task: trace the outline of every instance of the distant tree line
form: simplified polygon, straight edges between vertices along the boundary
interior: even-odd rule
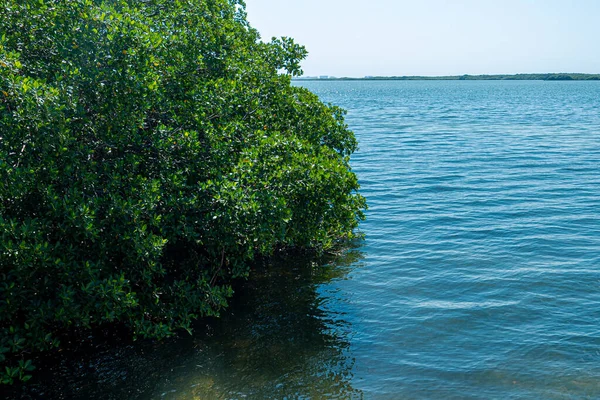
[[[595,81],[600,80],[600,74],[564,73],[545,73],[543,74],[524,74],[502,75],[468,75],[446,76],[372,76],[360,78],[338,77],[305,77],[297,78],[297,80],[406,80],[404,81],[413,80],[532,80],[555,81],[580,81],[584,80],[591,81]]]

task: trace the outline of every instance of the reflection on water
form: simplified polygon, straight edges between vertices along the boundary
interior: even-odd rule
[[[197,323],[195,334],[159,343],[148,342],[102,345],[87,355],[81,351],[67,356],[59,362],[50,362],[39,381],[29,386],[25,397],[67,399],[75,398],[152,399],[311,398],[362,398],[361,393],[351,386],[353,359],[349,343],[351,329],[342,312],[336,310],[336,304],[344,304],[343,293],[327,291],[333,282],[346,278],[349,271],[357,266],[362,256],[358,248],[354,248],[337,255],[318,258],[303,256],[279,256],[256,268],[249,280],[240,284],[229,309],[220,319],[204,320]]]

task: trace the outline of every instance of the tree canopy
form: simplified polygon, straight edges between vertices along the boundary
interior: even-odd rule
[[[0,367],[2,383],[30,379],[32,353],[58,348],[62,332],[117,322],[127,325],[134,336],[162,338],[181,328],[189,330],[193,318],[218,314],[231,294],[230,279],[248,276],[251,259],[287,247],[329,248],[341,240],[352,238],[366,206],[348,159],[358,145],[344,121],[344,110],[323,103],[308,90],[290,85],[292,76],[301,75],[300,63],[307,51],[288,37],[262,42],[258,32],[248,24],[242,0],[2,0],[0,10]]]

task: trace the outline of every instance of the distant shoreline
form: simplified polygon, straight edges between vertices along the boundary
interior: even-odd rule
[[[314,76],[294,78],[293,81],[312,81],[316,80],[320,81],[331,80],[339,81],[370,80],[399,80],[403,81],[422,80],[533,80],[556,81],[600,81],[600,74],[564,73],[547,73],[545,74],[524,74],[502,75],[467,75],[445,76],[368,76],[357,78],[352,77]]]

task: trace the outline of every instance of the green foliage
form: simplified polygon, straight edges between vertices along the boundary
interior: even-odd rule
[[[307,52],[287,37],[264,43],[246,20],[243,2],[234,0],[71,0],[3,0],[0,9],[0,366],[2,383],[29,379],[31,353],[59,347],[62,332],[119,321],[130,327],[134,336],[162,338],[181,328],[187,329],[194,318],[218,314],[231,294],[230,279],[247,276],[251,260],[283,246],[329,248],[340,239],[351,238],[366,206],[348,162],[357,142],[343,121],[343,110],[324,104],[306,89],[290,86],[291,77],[301,74],[299,63]]]

